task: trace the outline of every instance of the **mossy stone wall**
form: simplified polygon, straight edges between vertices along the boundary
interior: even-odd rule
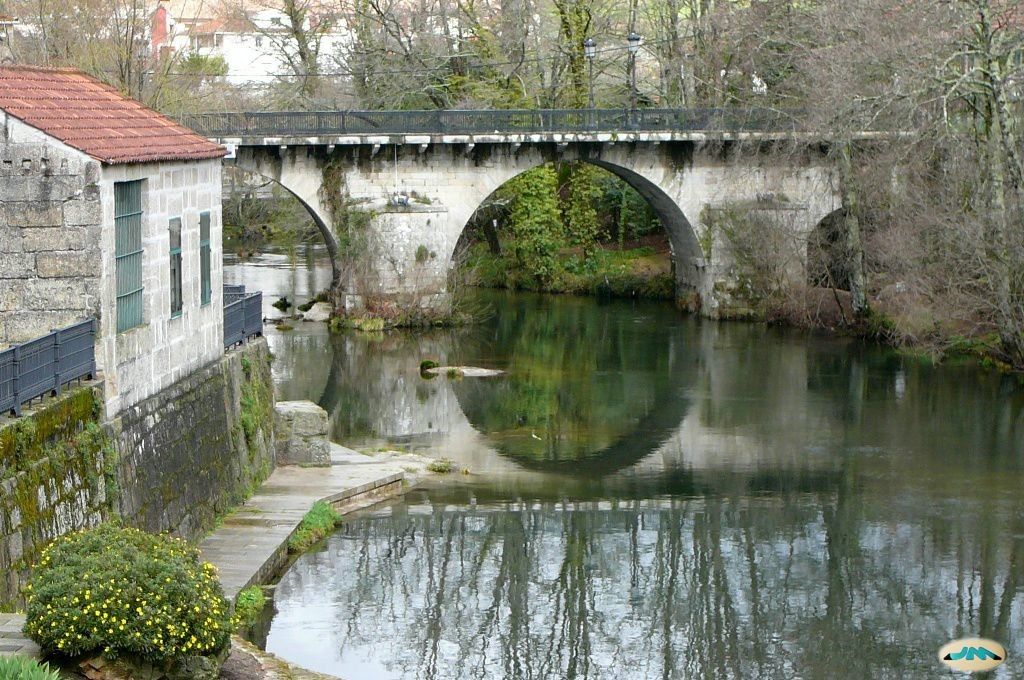
[[[62,534],[95,525],[110,514],[111,502],[112,463],[116,458],[112,441],[99,423],[101,396],[94,387],[82,387],[65,393],[34,413],[0,427],[0,612],[20,602],[20,588],[31,566],[49,541]]]
[[[199,371],[125,411],[111,423],[119,450],[117,511],[126,523],[151,531],[167,531],[191,540],[213,527],[218,518],[250,496],[271,471],[274,463],[273,440],[273,387],[270,369],[270,354],[265,340],[259,339],[229,353],[213,365]]]
[[[167,531],[189,539],[200,536],[231,508],[249,497],[269,474],[274,464],[273,412],[274,404],[269,350],[264,339],[250,343],[126,411],[113,421],[101,423],[102,386],[78,388],[50,401],[35,412],[0,427],[0,612],[20,604],[20,587],[42,549],[52,538],[119,516],[125,523],[156,532]]]

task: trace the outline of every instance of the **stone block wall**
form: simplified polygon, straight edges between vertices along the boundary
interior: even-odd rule
[[[274,408],[276,462],[281,465],[293,464],[315,466],[330,466],[330,444],[328,438],[328,415],[325,410],[313,402],[307,400],[278,402]]]
[[[6,124],[0,133],[0,348],[34,338],[97,313],[101,270],[99,253],[102,224],[99,186],[100,164],[75,151],[46,143],[41,138],[11,141]]]
[[[105,377],[107,414],[111,416],[144,400],[223,356],[223,323],[220,159],[197,161],[104,165],[101,173],[100,200],[107,229],[102,233],[100,265],[105,272],[100,289],[101,306],[97,358]],[[116,323],[116,298],[114,212],[114,186],[115,182],[143,180],[142,197],[143,221],[143,325],[118,333]],[[169,222],[175,218],[181,218],[182,290],[183,307],[180,315],[171,316],[170,249]],[[202,305],[200,286],[200,215],[205,212],[210,214],[211,272],[211,301]]]
[[[219,516],[248,497],[269,474],[274,464],[273,417],[273,392],[269,352],[265,340],[257,340],[227,354],[222,359],[125,410],[111,422],[119,452],[118,471],[120,490],[115,508],[126,522],[151,531],[166,531],[192,539],[211,527]]]
[[[112,443],[99,424],[100,396],[96,388],[84,387],[66,393],[35,412],[0,428],[0,611],[8,609],[20,599],[19,592],[30,567],[37,561],[41,551],[50,540],[65,533],[94,525],[110,514],[110,466],[113,461]]]
[[[0,612],[20,604],[20,587],[44,546],[55,537],[119,515],[124,522],[152,531],[168,531],[192,540],[213,526],[217,518],[249,496],[268,475],[274,465],[273,398],[269,349],[261,339],[225,355],[221,360],[123,412],[117,419],[101,423],[103,386],[81,387],[48,402],[34,412],[0,427]]]

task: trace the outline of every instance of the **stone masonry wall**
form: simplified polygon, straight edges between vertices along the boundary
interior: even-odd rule
[[[170,531],[191,540],[210,528],[221,514],[248,497],[269,473],[274,464],[273,399],[269,349],[262,339],[231,352],[219,361],[122,413],[116,420],[101,424],[103,390],[101,385],[72,390],[19,419],[0,426],[0,612],[20,604],[20,587],[44,546],[55,537],[119,515],[126,523],[152,531]]]
[[[102,219],[99,188],[100,164],[77,152],[22,135],[17,141],[6,118],[0,130],[0,347],[30,339],[97,313],[100,280],[99,253]]]
[[[108,515],[110,497],[108,493],[108,466],[112,460],[112,443],[99,426],[100,398],[98,388],[84,387],[65,393],[29,415],[0,428],[0,611],[19,600],[19,590],[29,569],[49,541],[67,532],[92,526]]]
[[[120,454],[117,471],[121,489],[115,504],[123,520],[150,531],[169,531],[186,538],[194,538],[213,525],[217,517],[249,496],[269,474],[274,464],[273,419],[273,394],[269,351],[263,339],[226,354],[220,361],[195,373],[151,397],[121,412],[112,422]]]

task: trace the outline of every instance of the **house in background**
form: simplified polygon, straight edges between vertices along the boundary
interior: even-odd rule
[[[96,363],[103,377],[108,418],[217,360],[224,353],[221,235],[221,160],[226,150],[94,79],[75,70],[0,65],[0,348],[36,337],[89,316],[97,316]]]
[[[150,32],[151,47],[154,57],[161,58],[197,56],[223,59],[226,69],[225,79],[232,84],[268,85],[280,74],[290,72],[286,55],[294,55],[297,46],[289,24],[290,18],[274,0],[264,0],[257,4],[233,0],[159,0],[152,16]],[[321,69],[329,71],[332,58],[352,42],[353,37],[346,24],[332,16],[329,24],[324,22],[327,15],[310,14],[302,28],[318,40]],[[318,25],[326,30],[321,31],[311,30]]]

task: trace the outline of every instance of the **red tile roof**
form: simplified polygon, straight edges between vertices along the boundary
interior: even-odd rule
[[[122,94],[114,88],[74,69],[0,65],[0,109],[72,147],[106,163],[113,164],[218,158],[225,154],[224,148]]]

